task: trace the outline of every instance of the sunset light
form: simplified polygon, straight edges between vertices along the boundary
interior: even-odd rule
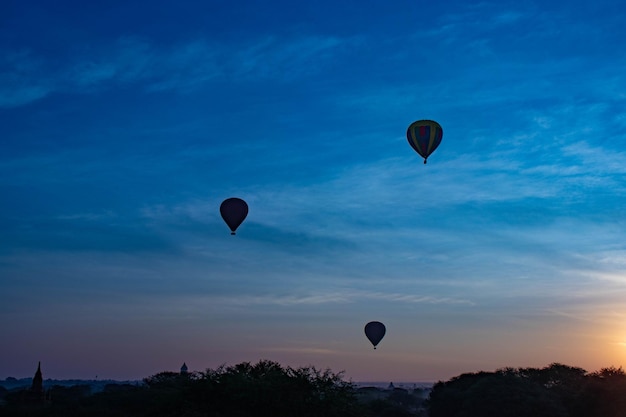
[[[563,1],[530,2],[318,1],[161,1],[59,2],[9,0],[0,10],[0,195],[0,378],[31,378],[40,362],[46,379],[140,380],[164,371],[178,372],[184,362],[190,373],[247,362],[274,361],[283,366],[328,368],[352,381],[435,383],[466,373],[512,368],[544,368],[557,363],[591,372],[626,365],[626,7],[604,0],[581,5]]]

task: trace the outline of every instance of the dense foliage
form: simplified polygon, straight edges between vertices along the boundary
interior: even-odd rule
[[[587,417],[626,417],[626,375],[621,368],[605,368],[598,372],[588,373],[584,369],[557,364],[553,364],[542,369],[530,368],[507,368],[492,372],[469,373],[458,376],[448,381],[435,384],[427,401],[431,417]]]
[[[185,374],[170,372],[163,372],[145,379],[142,385],[109,385],[101,392],[92,395],[82,387],[52,387],[47,391],[45,404],[28,404],[24,402],[24,391],[4,395],[6,403],[0,410],[2,416],[107,416],[128,417],[132,416],[231,417],[266,416],[278,417],[309,416],[380,416],[392,409],[397,410],[402,404],[395,405],[385,400],[370,406],[358,398],[357,390],[351,383],[343,381],[342,376],[329,370],[320,371],[312,367],[297,368],[283,367],[276,362],[261,361],[256,364],[244,363],[202,372]]]
[[[88,385],[52,386],[38,396],[24,389],[0,390],[0,415],[10,417],[32,416],[97,417],[141,417],[145,416],[164,417],[176,416],[185,417],[319,416],[400,417],[406,416],[459,417],[626,417],[626,373],[620,368],[606,368],[591,374],[580,368],[557,364],[542,368],[506,368],[491,372],[467,373],[434,385],[425,402],[427,391],[418,389],[408,390],[398,388],[385,390],[369,387],[357,389],[353,384],[343,380],[342,375],[309,367],[298,368],[284,367],[275,362],[261,361],[256,364],[245,363],[194,373],[161,372],[145,379],[142,384],[109,384],[102,392],[92,393]]]

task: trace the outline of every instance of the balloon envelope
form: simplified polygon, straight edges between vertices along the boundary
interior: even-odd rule
[[[383,338],[385,334],[386,330],[385,325],[382,323],[377,321],[373,321],[366,324],[365,329],[365,333],[370,342],[372,343],[375,350],[377,345]]]
[[[407,130],[407,138],[409,143],[414,150],[424,158],[424,163],[426,163],[428,156],[438,147],[441,142],[443,134],[442,127],[437,122],[430,120],[420,120],[412,123]]]
[[[248,206],[246,202],[239,198],[228,198],[221,203],[220,212],[223,219],[231,230],[231,235],[235,235],[236,229],[239,227],[246,217],[248,213]]]

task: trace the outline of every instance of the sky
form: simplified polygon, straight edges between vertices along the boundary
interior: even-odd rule
[[[192,372],[265,359],[293,367],[308,366],[340,372],[351,381],[438,381],[464,373],[508,367],[543,367],[556,362],[592,371],[626,365],[626,45],[626,8],[621,1],[391,1],[357,0],[304,2],[264,0],[54,2],[5,0],[0,8],[0,378],[32,376],[41,360],[44,379],[139,379],[164,371],[177,371],[184,361]],[[406,127],[420,119],[436,120],[443,128],[443,141],[425,163],[407,142]],[[249,215],[233,237],[218,213],[222,200],[239,197],[249,204]],[[388,332],[375,351],[364,335],[366,322],[383,321]]]

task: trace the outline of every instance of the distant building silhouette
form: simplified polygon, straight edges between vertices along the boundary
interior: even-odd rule
[[[34,377],[33,376],[32,384],[30,390],[33,393],[42,394],[42,396],[44,391],[43,386],[43,379],[41,369],[41,363],[39,360],[38,365],[38,367]]]
[[[184,362],[180,369],[180,373],[183,375],[189,374],[188,373],[188,368],[185,362]]]
[[[394,382],[390,382],[389,386],[387,386],[389,387],[387,388],[391,390],[395,388],[394,384],[392,383]]]
[[[20,396],[19,402],[24,405],[31,406],[42,405],[49,402],[43,387],[43,379],[41,369],[41,362],[39,362],[37,370],[33,378],[32,382],[31,387],[23,390]]]

